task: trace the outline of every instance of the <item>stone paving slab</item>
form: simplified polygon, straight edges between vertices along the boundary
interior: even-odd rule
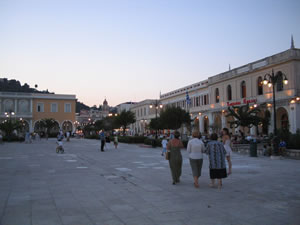
[[[116,151],[110,143],[106,152],[99,152],[100,143],[96,140],[73,139],[69,142],[64,142],[65,154],[55,154],[56,145],[54,138],[29,144],[19,143],[6,143],[0,146],[0,225],[7,225],[169,225],[209,225],[213,224],[228,225],[255,225],[259,224],[268,225],[293,225],[300,224],[300,161],[290,159],[274,160],[264,157],[252,158],[245,155],[233,154],[233,174],[223,181],[223,190],[209,188],[208,161],[205,155],[199,189],[194,188],[191,170],[186,152],[182,151],[184,160],[181,183],[173,186],[168,163],[161,155],[161,148],[144,148],[138,145],[120,144]]]

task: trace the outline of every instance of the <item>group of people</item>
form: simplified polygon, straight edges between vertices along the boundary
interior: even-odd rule
[[[217,187],[220,188],[222,187],[222,179],[227,177],[228,175],[232,173],[232,166],[231,157],[232,151],[230,145],[231,145],[229,132],[227,128],[222,129],[222,141],[218,141],[218,135],[215,133],[211,134],[210,139],[206,147],[202,140],[200,132],[196,131],[192,132],[192,139],[188,142],[187,149],[194,180],[194,184],[195,188],[199,188],[199,178],[201,175],[202,166],[203,162],[203,155],[205,152],[208,156],[209,162],[209,173],[211,181],[210,187],[216,187],[215,181],[217,178],[218,182]],[[180,134],[177,130],[174,134],[174,139],[172,139],[168,142],[163,140],[162,142],[163,150],[162,155],[167,154],[171,171],[173,181],[173,185],[180,182],[180,178],[182,169],[182,157],[181,150],[184,146],[180,139],[179,140]],[[226,166],[226,160],[228,163],[228,172]]]
[[[106,145],[106,143],[110,143],[110,139],[109,135],[106,135],[104,131],[101,131],[99,134],[100,139],[101,143],[101,145],[100,149],[103,153],[104,152],[104,148]],[[114,135],[114,140],[113,140],[115,148],[116,150],[118,147],[118,139],[117,135]]]

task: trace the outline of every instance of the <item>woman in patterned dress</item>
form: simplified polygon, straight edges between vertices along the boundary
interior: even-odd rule
[[[207,151],[209,159],[210,176],[211,182],[211,187],[215,187],[215,179],[218,179],[218,188],[220,189],[222,186],[222,178],[226,178],[227,176],[225,158],[226,160],[226,151],[222,143],[218,141],[217,142],[218,137],[217,134],[213,133],[210,138],[211,140],[208,144]]]

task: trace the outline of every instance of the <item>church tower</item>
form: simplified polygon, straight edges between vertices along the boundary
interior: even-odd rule
[[[108,113],[109,109],[109,108],[107,100],[105,99],[103,102],[103,106],[102,111],[107,111]]]

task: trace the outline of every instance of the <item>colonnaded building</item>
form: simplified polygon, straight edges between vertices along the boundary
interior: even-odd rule
[[[54,119],[56,123],[55,127],[53,127],[51,132],[57,132],[60,130],[73,132],[75,129],[74,122],[75,124],[75,118],[76,96],[74,95],[53,94],[33,93],[11,92],[0,92],[0,122],[5,120],[9,118],[15,120],[21,120],[24,125],[24,131],[35,132],[39,132],[43,130],[40,124],[41,119],[50,118]]]
[[[291,48],[285,51],[230,70],[226,72],[218,74],[207,79],[166,93],[160,96],[160,102],[165,105],[181,107],[187,110],[192,116],[194,128],[198,128],[203,133],[217,132],[226,126],[234,135],[240,128],[230,128],[229,122],[234,119],[225,116],[230,105],[240,106],[248,103],[253,107],[261,106],[260,116],[265,117],[270,116],[270,125],[265,129],[260,125],[258,128],[254,127],[246,131],[252,135],[272,133],[274,126],[273,93],[271,85],[262,85],[266,74],[272,74],[273,70],[275,75],[280,71],[277,82],[275,86],[276,112],[276,121],[277,129],[283,128],[287,128],[294,134],[300,127],[300,49],[296,49],[292,39]],[[189,97],[190,104],[187,104],[187,92]]]

